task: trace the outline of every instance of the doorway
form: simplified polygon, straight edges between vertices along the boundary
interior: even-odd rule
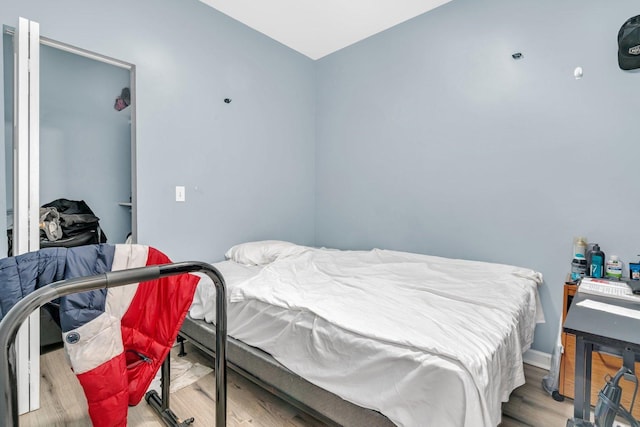
[[[85,201],[100,219],[100,224],[110,243],[124,243],[129,235],[136,240],[135,189],[135,70],[133,65],[108,58],[41,37],[40,56],[40,129],[39,201],[41,205],[59,198]],[[5,125],[5,164],[7,227],[11,229],[14,197],[13,166],[13,32],[8,27],[3,33]],[[118,111],[115,107],[116,100],[121,97],[124,88],[129,92],[128,106]]]
[[[2,32],[4,90],[6,223],[7,232],[12,238],[0,239],[0,258],[9,252],[10,241],[18,242],[13,255],[39,248],[38,207],[57,199],[84,200],[100,219],[100,225],[110,243],[135,242],[137,233],[135,135],[135,67],[131,64],[39,36],[39,24],[20,18],[19,26],[21,35],[24,28],[34,28],[28,47],[29,61],[25,68],[23,50],[15,43],[17,35],[13,28],[4,27]],[[60,337],[59,330],[47,331],[47,315],[34,313],[21,329],[16,341],[19,413],[39,408],[39,357],[41,338],[50,339],[49,331]],[[26,103],[34,107],[27,120],[29,141],[28,156],[24,156],[23,130]],[[24,69],[30,84],[21,86],[19,76],[24,80]],[[15,232],[14,225],[20,233],[19,239]],[[127,99],[123,100],[126,89]]]

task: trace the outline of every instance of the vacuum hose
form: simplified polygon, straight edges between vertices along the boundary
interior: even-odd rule
[[[617,415],[620,415],[634,427],[640,427],[640,423],[634,419],[631,413],[634,404],[638,386],[638,381],[633,372],[624,366],[615,374],[614,378],[609,378],[607,383],[599,393],[599,397],[595,409],[595,423],[597,427],[612,427]],[[627,411],[620,403],[622,393],[622,389],[619,385],[620,379],[624,378],[635,383],[635,389],[629,410]]]

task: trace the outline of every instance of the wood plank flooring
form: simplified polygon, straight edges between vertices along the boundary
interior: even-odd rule
[[[524,364],[525,370],[526,384],[513,391],[508,402],[503,404],[503,418],[500,427],[522,427],[526,426],[539,427],[564,427],[568,418],[573,417],[573,400],[567,399],[563,402],[557,402],[542,389],[542,380],[548,371],[530,365]]]
[[[67,364],[62,349],[41,356],[41,409],[21,416],[20,425],[25,427],[48,426],[90,426],[86,403],[82,390]],[[232,371],[228,371],[228,408],[227,423],[229,427],[246,426],[261,427],[320,427],[324,425],[270,394]],[[556,402],[541,389],[541,380],[547,371],[525,364],[527,383],[513,392],[509,402],[503,405],[503,421],[500,427],[521,427],[525,426],[562,427],[566,425],[566,421],[572,414],[572,401]],[[214,411],[215,382],[212,373],[190,386],[171,394],[171,409],[181,418],[195,417],[194,426],[215,426]],[[154,427],[164,425],[144,400],[140,404],[129,409],[129,427]],[[209,358],[187,343],[187,359],[212,366]]]

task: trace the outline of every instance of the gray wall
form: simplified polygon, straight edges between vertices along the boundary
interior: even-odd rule
[[[562,302],[562,287],[571,262],[573,236],[584,235],[592,242],[599,242],[606,254],[618,254],[624,261],[635,260],[640,252],[640,229],[636,227],[640,206],[637,190],[639,183],[640,144],[637,128],[640,105],[640,74],[620,71],[617,64],[617,31],[626,19],[640,13],[637,1],[571,0],[558,1],[458,0],[318,61],[316,244],[345,248],[383,247],[446,256],[527,266],[543,273],[546,280],[541,292],[547,324],[537,327],[534,349],[551,353],[556,337]],[[584,68],[584,79],[575,80],[572,72],[577,65]],[[524,58],[515,62],[510,54],[522,51]]]
[[[314,62],[195,0],[85,1],[5,0],[0,11],[0,24],[16,26],[19,15],[38,21],[43,36],[135,64],[137,79],[138,242],[158,247],[175,260],[199,259],[207,261],[220,260],[228,247],[241,241],[276,237],[304,244],[313,244],[315,104]],[[175,203],[175,185],[186,186],[186,203]],[[233,99],[229,105],[222,102],[225,97]]]
[[[62,197],[74,200],[84,200],[100,218],[100,223],[110,243],[122,243],[131,229],[131,214],[128,208],[119,206],[117,202],[127,202],[131,193],[131,131],[129,123],[131,108],[116,111],[113,107],[116,96],[120,95],[122,88],[130,86],[130,71],[125,69],[46,46],[41,46],[40,67],[40,202],[45,203]],[[90,180],[92,176],[101,178]]]

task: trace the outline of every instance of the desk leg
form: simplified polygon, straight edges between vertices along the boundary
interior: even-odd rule
[[[585,342],[582,336],[576,336],[576,352],[575,375],[575,389],[574,412],[574,418],[590,421],[590,405],[591,383],[591,372],[593,344]]]

